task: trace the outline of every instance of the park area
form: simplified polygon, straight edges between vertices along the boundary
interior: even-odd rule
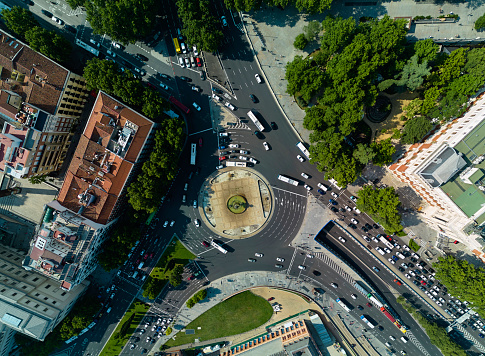
[[[165,344],[168,348],[195,342],[193,340],[205,341],[217,338],[240,334],[254,329],[262,325],[268,321],[273,314],[273,309],[269,302],[265,299],[252,293],[250,290],[236,295],[216,305],[193,321],[184,328],[187,330],[193,330],[194,334],[184,334],[182,331],[176,334],[175,340],[171,339]]]
[[[120,355],[125,345],[138,326],[140,322],[144,317],[150,306],[136,299],[130,306],[108,341],[99,356],[109,356]]]

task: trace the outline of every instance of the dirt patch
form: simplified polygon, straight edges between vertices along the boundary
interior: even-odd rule
[[[377,142],[390,138],[393,134],[394,129],[398,129],[401,130],[405,123],[405,121],[401,121],[401,117],[403,116],[404,112],[404,107],[408,105],[412,100],[418,97],[418,93],[412,93],[407,92],[403,93],[398,93],[390,95],[384,94],[386,96],[391,100],[392,108],[391,112],[389,116],[386,120],[381,123],[375,123],[371,122],[364,116],[364,121],[371,127],[372,131],[372,135],[373,139],[375,138]]]

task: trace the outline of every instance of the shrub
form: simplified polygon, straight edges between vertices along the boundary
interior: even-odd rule
[[[296,49],[302,50],[307,46],[308,42],[307,37],[306,39],[305,34],[302,33],[297,36],[296,36],[295,40],[293,44]]]
[[[168,327],[165,332],[166,335],[170,335],[172,332],[172,328],[170,327]]]
[[[420,248],[420,247],[412,238],[409,243],[409,247],[414,251],[417,252]]]
[[[481,16],[475,21],[475,22],[474,26],[475,30],[479,31],[483,31],[485,28],[485,14]]]

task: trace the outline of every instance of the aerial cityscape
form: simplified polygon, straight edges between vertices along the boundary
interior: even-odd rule
[[[378,355],[485,356],[485,65],[485,4],[480,1],[397,0],[393,1],[272,0],[176,1],[138,0],[0,0],[0,356],[112,356],[116,355],[189,356]]]

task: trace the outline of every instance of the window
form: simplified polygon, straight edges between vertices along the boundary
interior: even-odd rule
[[[67,293],[66,292],[62,292],[61,295],[61,296],[65,296]]]
[[[42,311],[47,312],[48,310],[48,308],[46,308]]]
[[[12,296],[16,296],[18,294],[16,292],[12,294]]]
[[[52,301],[52,305],[53,303],[54,305],[58,303],[56,301]]]
[[[33,282],[35,282],[40,278],[37,277],[33,279]]]
[[[30,300],[28,300],[24,303],[29,304],[30,302]]]
[[[35,297],[37,297],[41,294],[37,293],[36,292]]]
[[[45,289],[49,289],[51,286],[49,283],[45,288]]]
[[[48,297],[45,297],[42,299],[47,300],[48,300]]]

